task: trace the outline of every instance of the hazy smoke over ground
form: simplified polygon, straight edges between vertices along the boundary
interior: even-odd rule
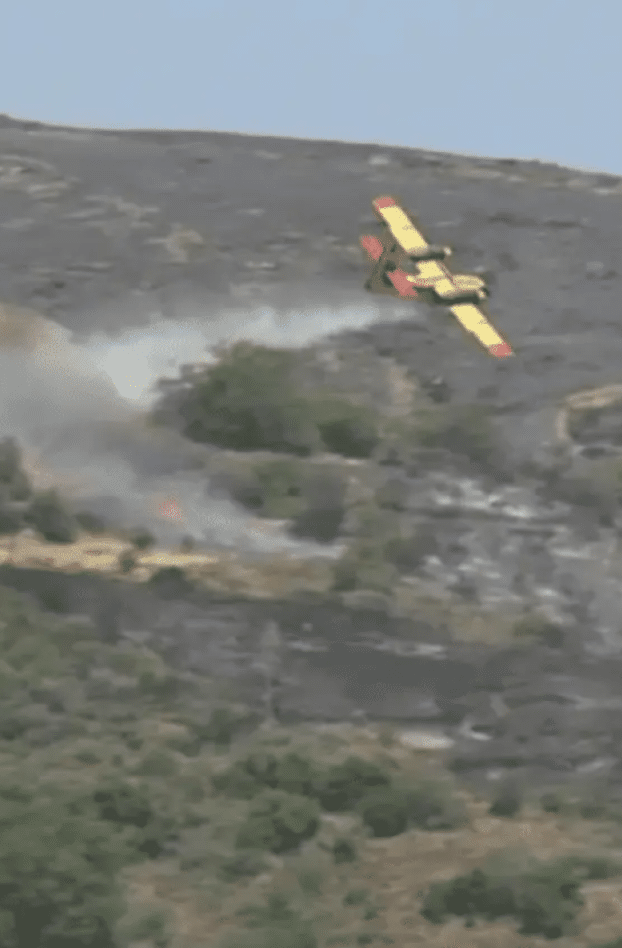
[[[75,509],[88,509],[110,518],[115,525],[148,527],[164,543],[178,542],[183,535],[192,535],[204,546],[233,546],[255,552],[288,551],[293,555],[330,554],[324,546],[296,541],[250,517],[232,502],[205,496],[205,475],[199,471],[209,449],[189,443],[174,432],[147,428],[145,414],[157,395],[155,384],[159,378],[176,376],[181,364],[211,361],[210,347],[243,338],[266,345],[299,346],[347,328],[360,328],[379,319],[379,310],[372,303],[366,307],[309,309],[305,312],[241,309],[201,314],[178,312],[175,321],[154,315],[149,326],[130,328],[115,337],[97,333],[78,345],[70,331],[35,313],[0,304],[0,434],[16,436],[25,452],[25,463],[36,486],[57,486]],[[396,308],[393,319],[402,315]]]

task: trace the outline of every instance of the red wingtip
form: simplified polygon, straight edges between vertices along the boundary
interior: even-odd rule
[[[513,355],[513,353],[508,343],[504,342],[502,343],[493,345],[489,347],[489,351],[493,356],[500,357],[507,357]]]
[[[384,196],[377,198],[372,202],[374,207],[378,210],[386,207],[395,206],[396,202],[395,199],[389,196]]]
[[[360,243],[363,249],[369,256],[369,257],[375,261],[379,260],[383,251],[383,246],[381,241],[376,236],[366,235],[360,238]]]

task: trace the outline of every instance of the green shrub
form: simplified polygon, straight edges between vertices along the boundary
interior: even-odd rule
[[[516,900],[511,884],[505,881],[497,883],[481,869],[477,868],[469,873],[441,883],[433,884],[425,898],[421,911],[422,916],[434,924],[443,924],[450,915],[472,919],[476,916],[481,916],[490,921],[501,917],[514,915],[516,910]]]
[[[380,441],[377,418],[370,410],[335,397],[325,396],[316,399],[312,405],[317,426],[324,446],[330,452],[351,458],[366,459],[371,456]]]
[[[546,791],[540,798],[540,804],[544,812],[555,813],[559,813],[565,808],[565,801],[563,796],[557,791]]]
[[[419,410],[416,415],[416,437],[421,447],[447,450],[487,466],[495,461],[497,453],[496,442],[489,412],[483,405],[439,405]]]
[[[177,409],[185,425],[184,433],[193,440],[236,450],[271,450],[307,456],[319,446],[319,434],[308,405],[299,392],[295,377],[297,357],[293,352],[241,342],[221,351],[221,360],[193,384]]]
[[[567,861],[546,865],[538,865],[516,876],[505,878],[490,874],[479,868],[449,881],[432,885],[424,901],[420,914],[433,923],[441,924],[451,915],[465,917],[471,922],[478,916],[490,921],[510,915],[518,921],[520,935],[541,935],[553,939],[575,932],[574,921],[583,901],[579,891],[582,878]]]
[[[369,894],[369,890],[366,888],[358,888],[360,889],[349,890],[343,898],[343,904],[347,906],[355,906],[363,904],[367,901]]]
[[[165,910],[152,908],[135,913],[131,913],[123,919],[117,927],[117,933],[125,943],[144,942],[157,948],[167,948],[171,940],[171,934],[170,930],[171,918]]]
[[[191,380],[189,389],[177,394],[175,409],[183,421],[185,435],[193,440],[241,451],[266,450],[303,456],[325,449],[350,457],[369,457],[378,442],[377,424],[370,411],[327,393],[306,395],[301,392],[297,376],[299,355],[292,351],[239,342],[220,351],[220,361],[200,376]]]
[[[223,881],[233,883],[243,879],[251,878],[258,875],[265,870],[266,866],[265,860],[261,852],[256,850],[239,850],[236,854],[223,860],[217,870],[218,877]]]
[[[137,565],[135,555],[130,552],[122,553],[119,558],[119,568],[122,574],[126,575],[132,572]]]
[[[464,824],[466,816],[463,806],[449,796],[442,785],[431,782],[424,782],[412,788],[398,788],[384,787],[366,794],[358,804],[357,809],[364,823],[376,837],[390,837],[402,833],[411,826],[429,830],[453,829]]]
[[[577,870],[581,878],[589,880],[603,880],[616,877],[622,874],[622,863],[618,860],[605,855],[579,853],[566,858],[566,862],[569,868]]]
[[[155,536],[147,530],[140,528],[130,535],[130,540],[136,549],[141,550],[145,550],[154,545],[156,541]]]
[[[244,849],[259,849],[268,850],[274,853],[284,853],[296,848],[302,841],[314,837],[319,825],[319,811],[316,802],[306,797],[290,794],[277,790],[266,791],[254,801],[247,818],[236,836],[236,847]]]
[[[219,948],[318,948],[318,942],[309,924],[302,924],[291,928],[270,926],[264,929],[255,930],[251,932],[233,933],[226,936],[220,943]]]
[[[435,534],[430,528],[423,528],[407,537],[396,536],[388,539],[384,548],[384,555],[388,562],[394,566],[402,573],[408,573],[419,567],[427,556],[432,556],[438,554],[438,544]]]
[[[364,589],[386,594],[391,592],[399,579],[399,573],[397,568],[385,558],[385,544],[377,539],[356,539],[349,547],[336,563],[333,568],[333,592],[345,592],[357,589]]]
[[[195,724],[193,729],[201,741],[213,743],[222,748],[228,748],[239,733],[246,728],[252,719],[251,715],[238,713],[226,707],[218,707],[211,712],[207,722],[199,725]]]
[[[351,809],[371,790],[382,787],[389,787],[391,780],[389,774],[376,764],[355,756],[351,756],[343,763],[330,766],[314,783],[314,793],[323,808],[330,812],[339,812]]]
[[[357,856],[356,848],[352,841],[344,837],[338,837],[334,842],[332,848],[333,857],[335,864],[339,864],[356,861]]]
[[[225,794],[230,797],[249,800],[270,786],[273,782],[277,766],[277,758],[274,754],[254,753],[244,759],[236,761],[229,769],[212,777],[212,784],[216,792]]]
[[[357,808],[365,825],[371,830],[373,837],[392,837],[402,833],[408,828],[408,809],[406,796],[403,791],[393,788],[387,788],[367,793],[359,803]]]
[[[295,753],[288,753],[280,758],[271,753],[252,753],[247,758],[237,761],[226,771],[213,777],[213,786],[219,792],[242,799],[250,799],[264,789],[276,789],[299,795],[315,795],[315,783],[318,777],[317,768],[308,760]]]
[[[134,829],[131,839],[135,851],[154,859],[164,851],[166,842],[172,837],[174,828],[171,820],[160,815],[154,806],[146,785],[135,785],[121,778],[109,777],[100,783],[92,796],[99,818],[113,824],[118,830],[126,827]]]
[[[329,543],[337,539],[346,514],[345,501],[346,486],[343,477],[328,473],[321,473],[310,477],[305,489],[306,506],[293,519],[290,529],[291,535],[321,543]]]
[[[77,522],[68,512],[56,491],[50,490],[36,493],[24,517],[25,521],[41,534],[46,541],[57,543],[73,543],[77,537]]]
[[[565,859],[560,862],[538,867],[524,875],[518,882],[516,901],[517,905],[515,914],[520,924],[519,933],[526,935],[543,935],[548,938],[556,938],[575,932],[574,920],[584,901],[580,893],[581,877]]]
[[[322,506],[310,506],[293,519],[290,532],[293,536],[319,543],[331,543],[339,537],[341,527],[345,518],[346,510],[344,506],[337,504],[333,506],[328,505]]]
[[[564,633],[563,628],[556,623],[551,622],[544,617],[536,614],[530,614],[524,616],[514,624],[512,632],[515,638],[523,638],[538,639],[544,644],[553,648],[558,648],[562,646],[564,641]]]
[[[310,923],[304,920],[298,912],[292,909],[287,898],[280,893],[270,893],[264,905],[246,905],[235,913],[250,931],[228,935],[221,943],[220,948],[318,948],[318,943]]]
[[[136,772],[145,776],[159,776],[166,777],[171,776],[177,772],[177,764],[173,757],[163,749],[152,749],[149,753],[144,756],[137,766]]]
[[[428,830],[451,830],[464,825],[468,822],[468,816],[464,803],[458,798],[453,796],[444,783],[435,781],[423,780],[416,785],[405,790],[406,801],[409,825]]]
[[[495,816],[511,818],[521,811],[522,803],[522,795],[521,788],[512,780],[506,780],[498,789],[494,799],[489,808],[490,815]]]
[[[43,788],[39,786],[36,794],[5,785],[0,793],[0,888],[2,904],[0,915],[0,942],[4,948],[59,948],[106,948],[115,944],[114,929],[125,908],[116,880],[117,872],[132,860],[132,854],[117,830],[100,820],[69,793],[48,784]],[[27,783],[28,775],[24,773],[23,782]]]

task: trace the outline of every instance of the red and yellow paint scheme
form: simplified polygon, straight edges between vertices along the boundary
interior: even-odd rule
[[[480,277],[464,274],[452,275],[443,263],[451,254],[451,248],[429,244],[409,217],[393,197],[377,197],[372,203],[375,213],[383,227],[381,238],[369,235],[361,237],[360,244],[374,266],[365,287],[370,291],[389,293],[400,298],[446,305],[466,330],[474,335],[490,354],[496,357],[513,356],[510,346],[497,332],[481,310],[481,304],[489,295],[485,282]],[[408,272],[414,263],[416,273]]]

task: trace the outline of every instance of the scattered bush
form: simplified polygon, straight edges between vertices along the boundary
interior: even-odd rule
[[[378,422],[370,410],[335,397],[320,397],[313,402],[314,416],[323,444],[328,451],[350,458],[365,459],[370,457],[379,443]]]
[[[56,491],[51,490],[36,493],[23,519],[40,533],[46,541],[56,543],[73,543],[77,537],[77,522],[68,512]]]
[[[227,770],[212,777],[212,784],[216,792],[238,799],[251,799],[268,787],[273,780],[277,764],[277,758],[274,754],[254,753],[242,760],[238,760]]]
[[[392,837],[404,832],[408,826],[408,806],[406,796],[404,792],[394,788],[385,788],[365,795],[358,805],[358,810],[363,822],[371,831],[374,837]]]
[[[522,803],[522,793],[520,787],[512,780],[506,780],[498,789],[494,799],[489,808],[490,815],[494,816],[511,818],[521,811]]]
[[[331,543],[339,537],[346,511],[344,506],[339,504],[331,505],[328,501],[325,505],[310,506],[300,514],[294,518],[289,532],[296,537],[320,543]]]
[[[565,805],[565,800],[559,792],[555,791],[548,791],[541,795],[540,802],[541,806],[544,812],[555,813],[560,813]]]
[[[562,627],[537,614],[529,614],[524,616],[515,623],[512,630],[513,636],[517,638],[526,638],[539,640],[544,644],[552,648],[560,648],[564,642],[564,631]]]
[[[345,906],[355,906],[363,904],[367,901],[369,894],[369,890],[365,888],[358,888],[360,889],[351,890],[344,896],[342,901]]]
[[[228,748],[237,735],[248,727],[254,717],[247,713],[241,714],[226,707],[219,707],[212,710],[206,724],[194,724],[193,729],[200,741],[213,743],[220,748]]]
[[[519,933],[526,935],[541,935],[553,939],[575,932],[574,920],[584,901],[580,894],[581,876],[567,861],[545,865],[537,865],[516,876],[504,878],[488,874],[485,870],[479,869],[445,882],[432,885],[424,901],[421,913],[428,921],[441,925],[450,915],[466,917],[471,924],[477,915],[489,921],[508,916],[516,918],[519,923]]]
[[[324,394],[302,395],[296,376],[299,356],[295,352],[241,342],[220,351],[220,361],[203,374],[190,380],[190,387],[177,395],[175,408],[184,423],[184,434],[193,440],[239,451],[266,450],[303,456],[325,449],[350,457],[369,457],[378,441],[377,426],[370,412],[343,399]]]
[[[152,533],[144,529],[139,529],[130,535],[130,540],[135,548],[138,550],[146,550],[154,545],[156,541],[156,539]]]
[[[468,822],[468,815],[463,802],[458,798],[453,796],[447,785],[441,782],[423,780],[414,787],[405,790],[408,819],[409,825],[428,830],[451,830],[464,825]]]
[[[251,931],[229,934],[221,943],[220,948],[318,948],[318,943],[310,924],[301,917],[300,913],[292,909],[287,898],[280,893],[270,893],[264,905],[247,905],[239,909],[236,914]]]
[[[305,490],[306,506],[294,518],[290,529],[292,535],[322,543],[330,543],[337,539],[346,514],[345,501],[346,486],[343,478],[334,474],[322,473],[309,478]]]
[[[131,852],[118,832],[86,810],[65,791],[56,789],[48,783],[43,791],[39,786],[37,795],[24,789],[5,785],[0,793],[0,891],[2,895],[2,911],[0,915],[0,942],[7,948],[58,948],[106,948],[115,944],[114,927],[123,913],[123,901],[115,878],[119,870],[133,859]]]
[[[295,753],[289,753],[279,758],[272,753],[253,753],[243,760],[236,761],[226,772],[213,776],[213,786],[219,792],[242,799],[251,799],[265,789],[272,789],[300,795],[314,795],[317,776],[317,770],[311,762]]]
[[[299,392],[295,381],[296,355],[292,352],[241,342],[221,351],[221,360],[191,386],[178,410],[185,424],[184,434],[193,440],[236,450],[271,450],[306,456],[319,446],[319,434],[308,405]]]
[[[136,773],[146,776],[154,776],[169,777],[177,772],[177,765],[171,754],[162,749],[158,749],[154,748],[144,756],[137,766]]]
[[[119,557],[119,569],[122,574],[126,575],[132,572],[135,568],[137,564],[136,558],[132,552],[124,552]]]
[[[152,908],[135,913],[130,913],[122,919],[117,927],[117,934],[124,943],[132,944],[136,942],[148,943],[156,948],[167,948],[171,940],[171,918],[165,910]]]
[[[362,589],[378,592],[384,594],[391,593],[399,579],[399,570],[385,558],[385,545],[377,539],[356,539],[348,548],[333,567],[332,591],[337,592],[346,592]]]
[[[616,877],[622,874],[622,863],[618,860],[605,855],[579,853],[568,857],[566,861],[570,869],[576,868],[581,877],[587,880],[603,880]]]
[[[416,416],[416,437],[421,447],[435,449],[440,448],[462,456],[470,460],[488,467],[496,461],[498,450],[489,412],[483,405],[438,405],[433,407],[419,410]]]
[[[266,869],[266,862],[261,852],[256,850],[239,850],[236,854],[223,860],[217,870],[218,877],[223,881],[231,883],[257,876]]]
[[[421,566],[426,556],[432,556],[438,554],[438,543],[435,535],[430,528],[422,528],[415,533],[407,537],[398,536],[390,538],[385,545],[384,554],[388,562],[394,566],[402,573],[409,573]]]
[[[355,845],[348,839],[344,837],[338,837],[334,842],[332,848],[333,857],[335,864],[339,864],[356,861],[357,853]]]
[[[113,824],[119,829],[132,828],[134,832],[131,837],[133,848],[138,852],[151,858],[155,858],[161,854],[173,834],[172,821],[158,814],[152,802],[148,787],[144,784],[137,786],[121,778],[109,777],[99,784],[92,797],[100,819]]]
[[[353,808],[370,790],[382,787],[389,788],[391,781],[389,774],[376,764],[355,756],[351,756],[343,763],[330,766],[314,783],[314,793],[323,808],[330,812],[342,812]]]
[[[276,790],[265,792],[254,801],[247,819],[241,827],[236,837],[236,848],[268,850],[274,853],[284,853],[296,848],[301,842],[314,837],[319,825],[319,809],[314,801],[306,797],[290,794]]]

